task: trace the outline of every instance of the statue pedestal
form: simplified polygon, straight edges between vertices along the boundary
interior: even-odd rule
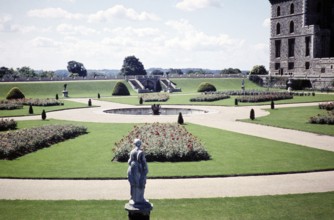
[[[68,98],[68,91],[67,90],[63,90],[62,94],[63,92],[63,97]]]
[[[128,211],[128,219],[131,220],[149,220],[150,218],[150,213],[153,208],[153,206],[152,204],[148,202],[136,204],[133,204],[130,202],[126,204],[125,205],[124,209]]]

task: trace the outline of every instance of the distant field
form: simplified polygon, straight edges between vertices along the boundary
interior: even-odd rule
[[[101,81],[81,81],[59,82],[12,82],[8,83],[0,82],[0,99],[4,99],[9,90],[13,87],[19,87],[22,92],[24,93],[27,98],[54,98],[57,93],[61,97],[62,95],[63,87],[66,82],[67,86],[67,90],[69,91],[69,97],[76,98],[80,97],[97,98],[97,94],[100,93],[101,97],[111,97],[112,90],[116,83],[120,80],[105,80]],[[216,86],[217,90],[221,91],[226,90],[241,90],[241,83],[242,79],[206,79],[202,78],[200,79],[173,79],[172,81],[176,83],[178,87],[182,89],[182,93],[196,93],[198,87],[201,82],[207,82],[211,83]],[[263,89],[255,84],[248,80],[245,80],[246,89]],[[138,95],[131,87],[128,83],[126,83],[131,95]]]

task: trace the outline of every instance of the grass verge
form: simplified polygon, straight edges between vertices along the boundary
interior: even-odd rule
[[[315,133],[317,134],[328,135],[334,136],[334,126],[326,124],[323,125],[319,124],[312,124],[308,122],[309,118],[318,114],[326,115],[327,114],[326,110],[322,110],[317,107],[319,106],[314,106],[310,107],[295,107],[287,108],[267,109],[271,113],[267,116],[257,118],[253,121],[249,119],[241,121],[259,124],[277,127],[297,130]]]
[[[258,220],[265,219],[323,219],[321,220],[333,219],[334,213],[334,192],[320,193],[293,195],[228,198],[200,199],[160,200],[151,200],[155,208],[151,213],[151,219],[164,219],[162,220],[177,219],[187,220],[204,219],[254,219]],[[127,219],[127,213],[124,209],[124,205],[127,201],[26,201],[18,200],[14,201],[0,200],[0,205],[1,219],[85,219]]]
[[[189,124],[185,128],[200,139],[212,157],[213,160],[197,162],[166,163],[153,162],[149,163],[150,172],[148,177],[187,177],[210,176],[240,175],[297,172],[334,169],[334,153],[287,143],[270,140],[197,125]],[[127,163],[110,162],[113,157],[112,149],[115,143],[129,132],[133,128],[133,124],[84,123],[65,121],[49,120],[41,121],[18,121],[18,128],[38,126],[48,124],[61,124],[68,123],[82,125],[88,128],[88,134],[52,146],[24,156],[12,161],[0,160],[0,177],[33,178],[126,178]]]

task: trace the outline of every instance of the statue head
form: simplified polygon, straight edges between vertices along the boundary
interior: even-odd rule
[[[142,143],[140,139],[134,139],[134,142],[133,142],[136,147],[139,148],[140,148]]]

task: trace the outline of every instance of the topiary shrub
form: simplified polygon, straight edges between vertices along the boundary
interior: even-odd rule
[[[55,99],[58,100],[59,100],[59,98],[58,94],[56,94]]]
[[[184,120],[181,112],[179,112],[178,119],[178,124],[183,125],[184,124]]]
[[[26,97],[24,95],[19,88],[15,87],[13,87],[8,93],[6,97],[6,99],[10,100],[11,99],[22,99]]]
[[[273,99],[271,102],[271,109],[275,109],[275,105]]]
[[[139,102],[140,105],[144,104],[143,103],[143,99],[144,98],[140,97]]]
[[[31,103],[29,106],[29,114],[34,114],[33,108]]]
[[[46,117],[46,113],[44,109],[43,110],[41,114],[42,121],[43,120],[45,120],[47,116]]]
[[[235,106],[238,106],[238,99],[235,99],[234,102],[235,102]]]
[[[113,90],[112,95],[115,96],[125,96],[130,95],[130,93],[128,89],[124,83],[122,82],[117,82]]]
[[[92,106],[92,102],[90,98],[88,101],[88,106],[91,107]]]
[[[100,93],[99,92],[97,96],[98,98],[99,100],[101,96],[100,97]]]
[[[205,82],[204,82],[200,84],[198,88],[197,92],[212,92],[216,91],[216,90],[215,86],[209,83]]]
[[[250,119],[253,120],[255,119],[255,113],[254,109],[251,109],[250,114]]]

